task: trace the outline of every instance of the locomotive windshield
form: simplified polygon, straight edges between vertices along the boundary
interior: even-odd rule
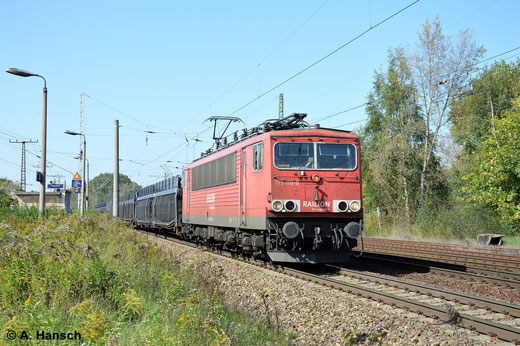
[[[317,169],[343,169],[350,170],[355,169],[356,166],[355,149],[354,145],[345,143],[318,143],[317,146],[318,157],[317,158]]]
[[[357,167],[356,158],[356,150],[354,145],[349,143],[313,143],[279,142],[274,144],[274,163],[276,168],[283,169],[308,170],[353,170]]]
[[[275,144],[274,157],[275,166],[279,168],[288,169],[312,169],[314,165],[314,144],[312,143],[279,142]]]

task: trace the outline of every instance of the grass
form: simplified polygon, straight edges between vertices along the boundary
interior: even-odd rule
[[[520,236],[507,235],[503,237],[503,244],[507,246],[511,246],[520,247]]]
[[[520,246],[520,236],[514,234],[511,228],[500,224],[498,217],[488,210],[484,210],[475,208],[460,206],[449,209],[443,210],[436,209],[428,205],[421,211],[417,217],[417,222],[410,225],[403,221],[395,220],[389,215],[382,215],[381,222],[381,228],[379,228],[377,213],[374,211],[365,211],[364,216],[364,222],[365,236],[381,237],[410,240],[422,240],[443,243],[448,242],[454,244],[473,246],[476,242],[478,234],[491,233],[503,234],[503,244],[507,246]]]
[[[88,345],[114,344],[131,345],[168,345],[287,344],[292,337],[268,327],[266,321],[253,319],[226,304],[219,289],[220,277],[218,273],[209,279],[198,275],[204,268],[197,262],[190,266],[180,264],[175,254],[162,252],[153,244],[142,240],[124,223],[105,215],[69,216],[56,212],[41,221],[31,210],[0,211],[0,344],[39,344],[35,332],[43,330],[50,332],[81,332],[82,342]],[[9,330],[16,332],[19,337],[24,331],[34,339],[9,341],[5,336]],[[49,342],[58,344],[79,343],[65,340]]]

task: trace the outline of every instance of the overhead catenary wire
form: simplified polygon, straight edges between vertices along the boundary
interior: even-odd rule
[[[468,69],[497,58],[520,49],[520,45],[516,47],[508,50],[470,65],[457,70],[448,72],[440,76],[445,77],[449,76],[454,73],[466,70]],[[312,121],[318,122],[331,119],[332,118],[339,115],[355,110],[367,105],[368,103],[366,102],[347,109],[325,116],[324,116]],[[358,121],[337,126],[338,127],[346,126],[355,123],[365,121],[369,118],[365,118],[365,119]],[[488,66],[484,66],[477,69],[470,71],[472,73],[476,73],[486,68]],[[520,55],[519,53],[506,58],[506,60],[513,58]],[[422,82],[421,85],[425,85]]]
[[[273,91],[307,71],[341,50],[365,35],[369,32],[373,30],[417,3],[421,0],[416,0],[398,11],[387,17],[373,26],[367,29],[339,47],[301,70],[268,90],[262,93],[257,97],[248,102],[242,106],[238,108],[229,114],[229,116],[233,115],[256,101],[266,95]]]
[[[485,59],[471,65],[463,67],[463,68],[448,72],[440,76],[440,78],[446,77],[453,73],[459,72],[459,71],[467,69],[496,58],[507,54],[520,49],[520,46],[514,48]],[[306,103],[313,101],[317,99],[340,86],[344,84],[348,81],[358,77],[356,77],[345,80],[338,85],[334,87],[329,89],[313,99],[313,100],[305,102]],[[329,119],[334,116],[339,115],[347,111],[342,111],[337,113],[329,115],[330,116],[325,116],[314,121],[321,121],[325,119]],[[507,60],[516,57],[520,53],[509,57],[505,58]],[[472,74],[486,67],[483,67],[478,69],[471,71]],[[497,1],[493,1],[484,6],[485,7]],[[303,103],[297,106],[300,107]],[[424,86],[424,83],[420,84]],[[477,12],[476,10],[473,14]]]
[[[56,167],[62,170],[71,174],[75,174],[74,173],[54,163],[47,159],[46,162],[51,164]],[[40,156],[28,150],[27,151],[27,152],[36,157],[40,158]]]
[[[173,132],[167,131],[169,132],[163,132],[153,131],[135,128],[124,125],[120,125],[121,128],[123,128],[145,133],[152,134],[160,134],[167,135],[171,137],[172,135],[175,136],[183,137],[187,135],[192,135],[196,133],[185,133]]]
[[[2,161],[6,163],[7,164],[14,166],[18,169],[21,167],[20,165],[6,160],[1,158],[0,157],[0,161]]]
[[[11,136],[18,138],[24,138],[24,136],[19,135],[11,131],[10,130],[0,126],[0,129],[4,131],[6,135]]]
[[[457,21],[446,27],[448,29],[465,20],[469,18],[479,12],[483,10],[493,4],[497,2],[499,0],[493,0],[488,3],[484,5],[462,18],[457,20]]]
[[[279,49],[297,32],[315,16],[330,0],[325,0],[317,9],[298,26],[276,46],[246,73],[235,82],[232,86],[228,88],[223,92],[212,102],[199,113],[197,117],[204,113],[207,109],[211,110],[212,106],[226,95],[228,94],[239,84],[252,73],[257,69],[259,69],[261,65]]]
[[[260,95],[256,98],[233,112],[230,115],[234,114],[265,95],[296,77],[319,63],[337,52],[375,28],[399,14],[415,4],[421,0],[417,0],[376,24],[365,31],[359,35],[333,51],[312,64],[308,66],[294,75],[290,77],[281,83]],[[262,63],[284,43],[300,28],[318,12],[327,2],[327,1],[315,11],[309,18],[296,29],[278,46],[269,53],[263,60],[258,63],[258,67]],[[257,66],[255,66],[244,76],[232,86],[232,88],[236,86],[239,82],[257,68]],[[271,100],[251,113],[249,115],[254,113],[272,101]],[[213,103],[214,103],[219,99],[217,98]],[[343,111],[338,114],[347,112]],[[225,94],[225,93],[219,97],[219,98]]]
[[[147,165],[158,160],[160,158],[165,156],[182,147],[186,145],[187,144],[183,142],[177,146],[158,156],[146,163],[145,163],[132,174],[136,174],[141,171],[142,168]],[[197,137],[213,128],[211,126],[200,132],[195,136],[189,139],[192,140],[198,139],[199,138]]]
[[[169,133],[180,135],[180,134],[176,132],[169,129],[148,124],[124,112],[108,104],[89,95],[85,93],[84,92],[84,96],[85,96],[106,107],[110,109],[135,121],[141,124],[149,127],[152,128],[160,129],[161,130],[166,131]]]

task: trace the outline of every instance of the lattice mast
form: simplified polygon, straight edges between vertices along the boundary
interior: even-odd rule
[[[15,143],[22,144],[22,149],[21,166],[21,176],[20,183],[21,191],[25,192],[26,190],[26,143],[38,143],[38,141],[36,140],[28,140],[22,141],[14,140],[16,141],[9,140],[10,143]]]

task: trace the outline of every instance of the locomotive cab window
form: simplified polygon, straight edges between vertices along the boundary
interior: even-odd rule
[[[277,169],[306,170],[353,170],[357,168],[356,149],[352,143],[318,143],[280,142],[276,142],[273,147],[274,157],[274,164]]]
[[[279,142],[274,145],[274,163],[277,168],[286,169],[313,169],[314,165],[314,143],[280,142]]]
[[[317,143],[317,169],[339,169],[352,170],[356,168],[356,154],[354,145],[347,143]]]
[[[253,146],[253,163],[252,168],[253,166],[253,172],[262,170],[263,166],[263,143],[258,143]]]

